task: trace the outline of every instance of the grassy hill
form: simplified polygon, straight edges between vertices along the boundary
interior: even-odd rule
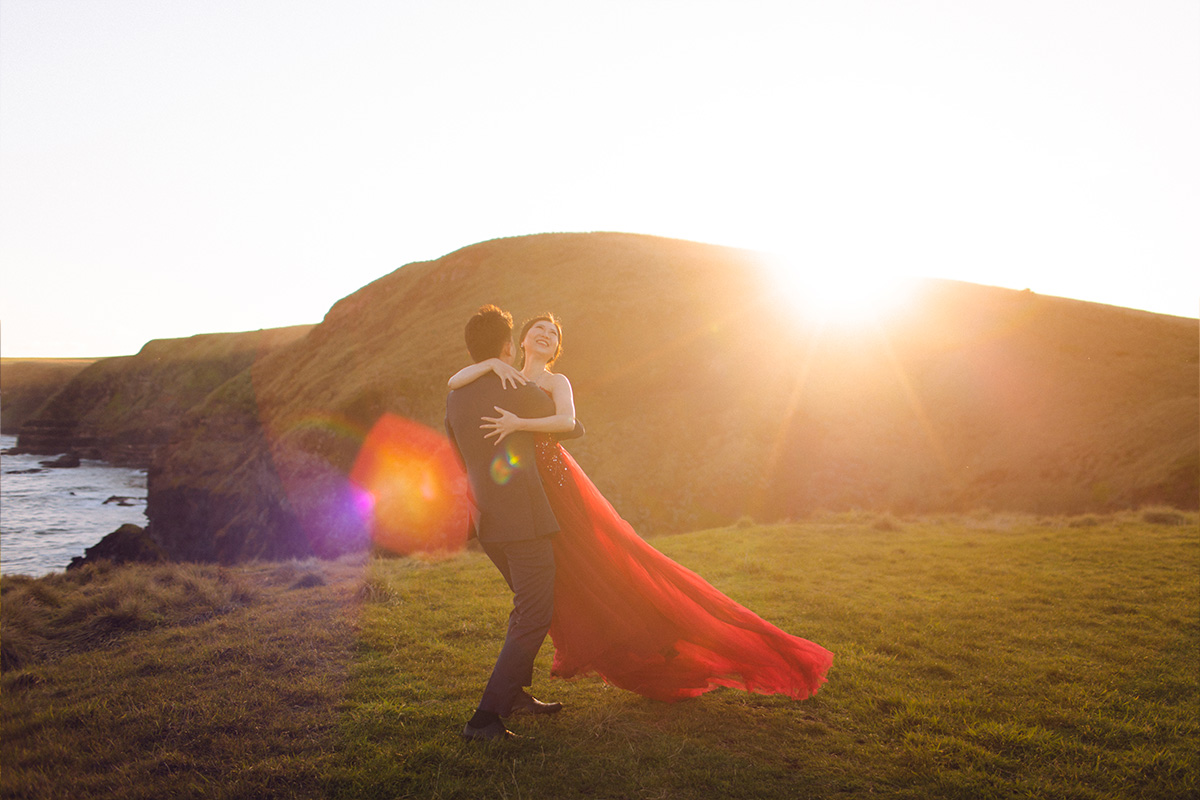
[[[86,364],[22,421],[17,448],[28,452],[51,453],[72,451],[117,463],[147,465],[158,447],[165,443],[186,411],[203,400],[209,393],[250,366],[256,358],[307,333],[311,326],[236,333],[202,334],[182,339],[152,340],[133,356],[105,358]]]
[[[794,524],[700,531],[655,540],[662,550],[765,618],[835,652],[828,684],[803,703],[722,689],[669,706],[588,679],[549,680],[550,644],[543,648],[535,673],[534,692],[567,703],[553,719],[513,719],[513,728],[531,739],[511,747],[464,743],[457,734],[474,708],[503,639],[510,594],[485,556],[473,550],[448,559],[350,559],[218,567],[210,565],[96,566],[39,579],[0,577],[4,661],[0,707],[0,796],[28,798],[470,798],[827,798],[1185,798],[1200,792],[1198,701],[1200,526],[1196,514],[1160,510],[1057,518],[980,514],[897,519],[883,514],[843,513]]]
[[[406,265],[337,303],[308,337],[262,358],[215,393],[187,419],[151,474],[149,511],[153,534],[178,556],[223,559],[337,553],[363,545],[362,521],[348,510],[346,474],[367,431],[385,411],[441,429],[446,377],[467,362],[461,326],[480,303],[496,302],[519,319],[551,309],[565,320],[565,353],[557,367],[571,378],[588,436],[569,447],[616,508],[644,534],[687,530],[748,517],[769,521],[830,509],[913,511],[990,508],[1046,513],[1101,511],[1161,502],[1192,509],[1200,502],[1198,321],[1009,290],[944,281],[926,281],[900,313],[850,329],[822,327],[771,293],[757,253],[631,234],[543,234],[480,243],[433,261]]]
[[[0,363],[0,432],[13,435],[17,434],[23,422],[32,417],[45,402],[62,388],[77,374],[97,359],[65,359],[1,358]]]

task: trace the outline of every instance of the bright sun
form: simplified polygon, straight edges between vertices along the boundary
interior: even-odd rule
[[[813,269],[792,261],[780,259],[768,263],[766,267],[770,290],[778,294],[783,302],[796,309],[807,319],[825,326],[856,327],[885,318],[903,306],[910,298],[912,279],[883,270],[842,268]]]

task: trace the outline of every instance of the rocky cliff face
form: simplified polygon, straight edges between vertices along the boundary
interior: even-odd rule
[[[1163,502],[1194,509],[1199,498],[1197,321],[948,281],[925,283],[902,314],[851,330],[824,328],[804,319],[765,287],[756,254],[679,241],[620,234],[550,234],[481,243],[432,261],[407,265],[337,303],[310,336],[262,357],[188,413],[150,472],[150,532],[176,557],[224,560],[338,553],[364,547],[367,533],[346,476],[369,429],[386,412],[441,430],[446,377],[468,362],[461,326],[481,303],[495,302],[521,318],[551,309],[564,319],[566,352],[557,367],[571,378],[588,436],[569,447],[616,508],[644,534],[722,524],[747,514],[766,521],[822,509],[869,508],[902,512],[983,507],[1053,513]]]
[[[99,359],[78,372],[19,427],[17,451],[51,454],[70,452],[123,465],[149,466],[156,450],[167,442],[185,412],[226,381],[247,369],[256,359],[303,336],[312,326],[239,333],[204,334],[184,339],[150,341],[134,356]]]

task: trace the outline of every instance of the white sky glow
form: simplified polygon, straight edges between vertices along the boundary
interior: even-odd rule
[[[397,267],[491,238],[549,231],[617,230],[681,238],[779,253],[790,270],[882,280],[898,274],[944,277],[1195,317],[1200,308],[1200,6],[1191,0],[778,0],[551,2],[236,0],[2,0],[0,11],[0,352],[9,358],[132,354],[148,339],[318,322],[333,302]]]

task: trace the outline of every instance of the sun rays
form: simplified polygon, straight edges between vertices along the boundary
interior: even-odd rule
[[[776,383],[778,418],[765,446],[757,492],[751,503],[755,510],[765,503],[767,494],[776,489],[771,478],[794,468],[817,472],[827,468],[822,429],[809,424],[811,415],[824,419],[832,412],[845,423],[844,430],[853,432],[864,425],[877,428],[874,411],[899,408],[905,409],[891,421],[900,424],[923,454],[913,452],[913,461],[935,463],[955,493],[962,488],[950,453],[920,389],[920,382],[898,352],[896,338],[903,329],[902,315],[913,312],[917,303],[916,282],[880,279],[875,285],[862,287],[843,279],[811,280],[783,270],[773,277],[776,287],[789,286],[791,295],[774,298],[777,307],[796,310],[795,338],[772,355],[780,382]],[[814,499],[793,491],[787,505],[797,511]],[[871,503],[909,502],[900,495],[872,497]],[[856,434],[850,432],[851,439],[840,443],[854,451],[868,440],[851,443]],[[817,462],[801,464],[795,456],[802,451]],[[853,502],[847,499],[824,496],[820,503]],[[896,405],[879,399],[894,395]],[[797,296],[800,286],[806,287],[807,295]]]

